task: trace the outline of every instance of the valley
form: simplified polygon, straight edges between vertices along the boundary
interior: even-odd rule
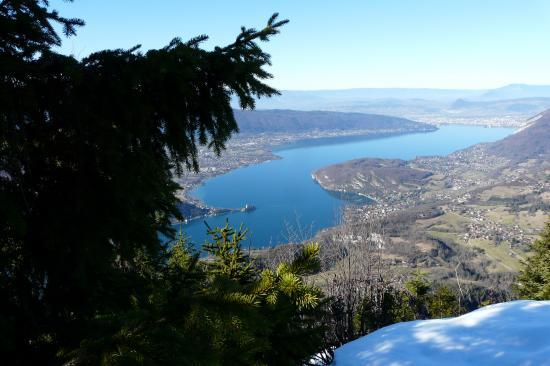
[[[352,208],[356,220],[382,220],[388,237],[387,250],[396,264],[406,268],[422,268],[429,271],[434,278],[441,280],[454,278],[457,267],[466,280],[484,282],[487,287],[497,286],[498,278],[507,273],[518,271],[522,260],[528,255],[529,246],[541,232],[550,212],[550,150],[548,146],[550,127],[550,112],[531,119],[526,127],[503,139],[493,143],[479,144],[446,156],[418,157],[408,161],[365,158],[333,165],[315,171],[313,178],[326,190],[367,195],[376,203]]]
[[[412,121],[402,118],[354,113],[324,112],[310,112],[283,110],[267,110],[262,111],[235,111],[241,133],[230,140],[224,152],[219,156],[206,147],[200,147],[198,152],[200,172],[186,171],[176,181],[181,187],[178,196],[181,202],[180,210],[186,219],[192,219],[229,212],[238,208],[224,208],[210,207],[188,193],[210,178],[224,174],[239,168],[279,159],[276,150],[293,145],[327,143],[346,140],[350,141],[357,140],[435,131],[436,127],[431,125]]]
[[[366,156],[394,159],[408,160],[427,155],[442,156],[478,143],[497,140],[510,134],[513,130],[504,128],[486,128],[478,126],[443,126],[436,131],[371,137],[349,136],[303,141],[284,145],[272,151],[278,158],[236,169],[207,179],[201,184],[187,191],[189,196],[210,207],[239,208],[250,203],[258,208],[253,213],[234,212],[192,220],[182,226],[175,224],[177,229],[182,229],[199,246],[206,238],[204,219],[211,226],[224,226],[227,219],[234,225],[244,223],[249,230],[247,237],[247,245],[253,248],[268,247],[312,238],[318,231],[337,225],[343,208],[350,203],[350,199],[355,202],[365,201],[365,197],[355,197],[338,192],[328,192],[311,179],[311,173],[326,166]]]

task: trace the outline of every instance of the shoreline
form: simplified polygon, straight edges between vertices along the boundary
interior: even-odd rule
[[[351,196],[359,196],[365,199],[369,202],[373,204],[381,204],[380,199],[373,197],[363,193],[357,192],[348,191],[344,189],[329,188],[329,187],[322,183],[320,179],[316,176],[315,172],[311,174],[312,180],[328,193],[336,195],[343,194]]]
[[[208,210],[205,213],[189,217],[185,219],[188,222],[208,217],[221,215],[242,210],[241,208],[227,208],[213,207],[206,204],[201,200],[190,195],[190,192],[204,185],[208,180],[231,172],[238,169],[282,159],[276,152],[291,149],[297,149],[328,144],[349,143],[366,140],[420,133],[427,133],[437,131],[438,127],[432,124],[426,124],[426,128],[415,130],[393,130],[395,131],[383,130],[379,131],[365,130],[348,131],[344,133],[340,131],[331,131],[327,133],[315,132],[319,135],[311,136],[300,135],[286,136],[276,136],[274,143],[268,143],[262,146],[269,154],[269,158],[240,165],[226,170],[214,172],[206,176],[198,177],[197,181],[191,184],[177,192],[177,197],[181,203],[193,205],[200,210]],[[350,194],[363,197],[367,200],[377,202],[374,198],[359,194],[337,191],[336,189],[335,194],[341,193]],[[318,181],[317,183],[329,193],[333,191],[326,189]],[[243,136],[242,139],[249,139],[254,138],[253,136]],[[184,223],[185,222],[175,222],[174,225]]]

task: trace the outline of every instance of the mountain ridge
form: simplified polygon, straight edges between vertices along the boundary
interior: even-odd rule
[[[550,85],[540,85],[518,84],[510,84],[499,88],[491,89],[486,92],[480,96],[481,99],[490,100],[519,99],[522,98],[550,97]]]
[[[538,85],[512,84],[501,88],[491,89],[449,89],[411,88],[365,88],[334,90],[316,90],[308,91],[282,90],[281,95],[266,99],[257,99],[256,106],[258,110],[275,109],[287,109],[307,111],[334,111],[389,115],[439,124],[444,123],[461,123],[506,126],[519,126],[525,118],[550,108],[550,86]]]
[[[500,140],[487,145],[487,151],[492,154],[498,156],[505,157],[514,161],[524,161],[530,159],[535,159],[548,160],[550,157],[550,110],[546,110],[528,121],[526,126],[515,133]]]
[[[425,123],[413,121],[409,119],[397,117],[374,114],[344,112],[324,111],[299,111],[287,109],[272,109],[270,110],[257,110],[251,111],[235,110],[234,112],[241,133],[246,134],[269,133],[282,133],[305,132],[317,130],[328,131],[371,130],[389,130],[426,131],[432,131],[437,129],[433,126]]]

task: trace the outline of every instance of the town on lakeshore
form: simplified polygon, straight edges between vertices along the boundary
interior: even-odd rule
[[[483,271],[498,273],[519,270],[531,243],[537,238],[544,225],[550,204],[550,183],[547,178],[548,166],[544,144],[547,134],[548,115],[539,115],[512,123],[519,131],[499,142],[480,144],[443,156],[421,156],[408,161],[387,159],[366,158],[325,167],[311,173],[311,178],[331,194],[345,201],[351,199],[354,194],[367,198],[367,204],[358,204],[354,200],[346,209],[348,215],[352,215],[355,221],[384,220],[386,231],[391,233],[385,246],[388,258],[396,267],[429,269],[437,279],[448,277],[452,262],[441,255],[448,250],[458,251],[472,249],[474,254],[468,261],[472,273]],[[232,140],[225,155],[219,157],[211,152],[201,151],[201,172],[189,173],[181,179],[181,199],[188,204],[201,209],[197,216],[223,214],[233,210],[248,211],[246,207],[233,209],[208,207],[188,193],[209,178],[241,167],[278,159],[276,147],[303,141],[320,141],[324,138],[377,137],[432,131],[431,125],[410,124],[401,128],[335,131],[316,130],[312,132],[262,133],[240,136]],[[313,234],[320,243],[335,239],[330,227]],[[532,147],[526,151],[519,151],[515,146],[529,141]],[[494,120],[484,120],[483,126],[503,127]],[[490,283],[495,280],[490,276],[481,280]]]

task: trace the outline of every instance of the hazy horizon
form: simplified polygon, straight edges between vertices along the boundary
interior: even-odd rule
[[[357,90],[366,89],[386,89],[390,90],[394,89],[409,90],[414,90],[418,89],[427,90],[454,90],[461,91],[459,90],[470,91],[479,91],[481,92],[489,90],[498,89],[510,86],[544,87],[550,87],[550,82],[547,84],[538,84],[516,83],[510,83],[493,87],[484,88],[474,87],[459,87],[455,88],[451,87],[439,87],[423,86],[419,87],[411,86],[407,87],[397,86],[393,87],[381,86],[354,87],[346,88],[333,88],[311,89],[280,89],[280,91],[305,92],[312,92],[335,91]]]

